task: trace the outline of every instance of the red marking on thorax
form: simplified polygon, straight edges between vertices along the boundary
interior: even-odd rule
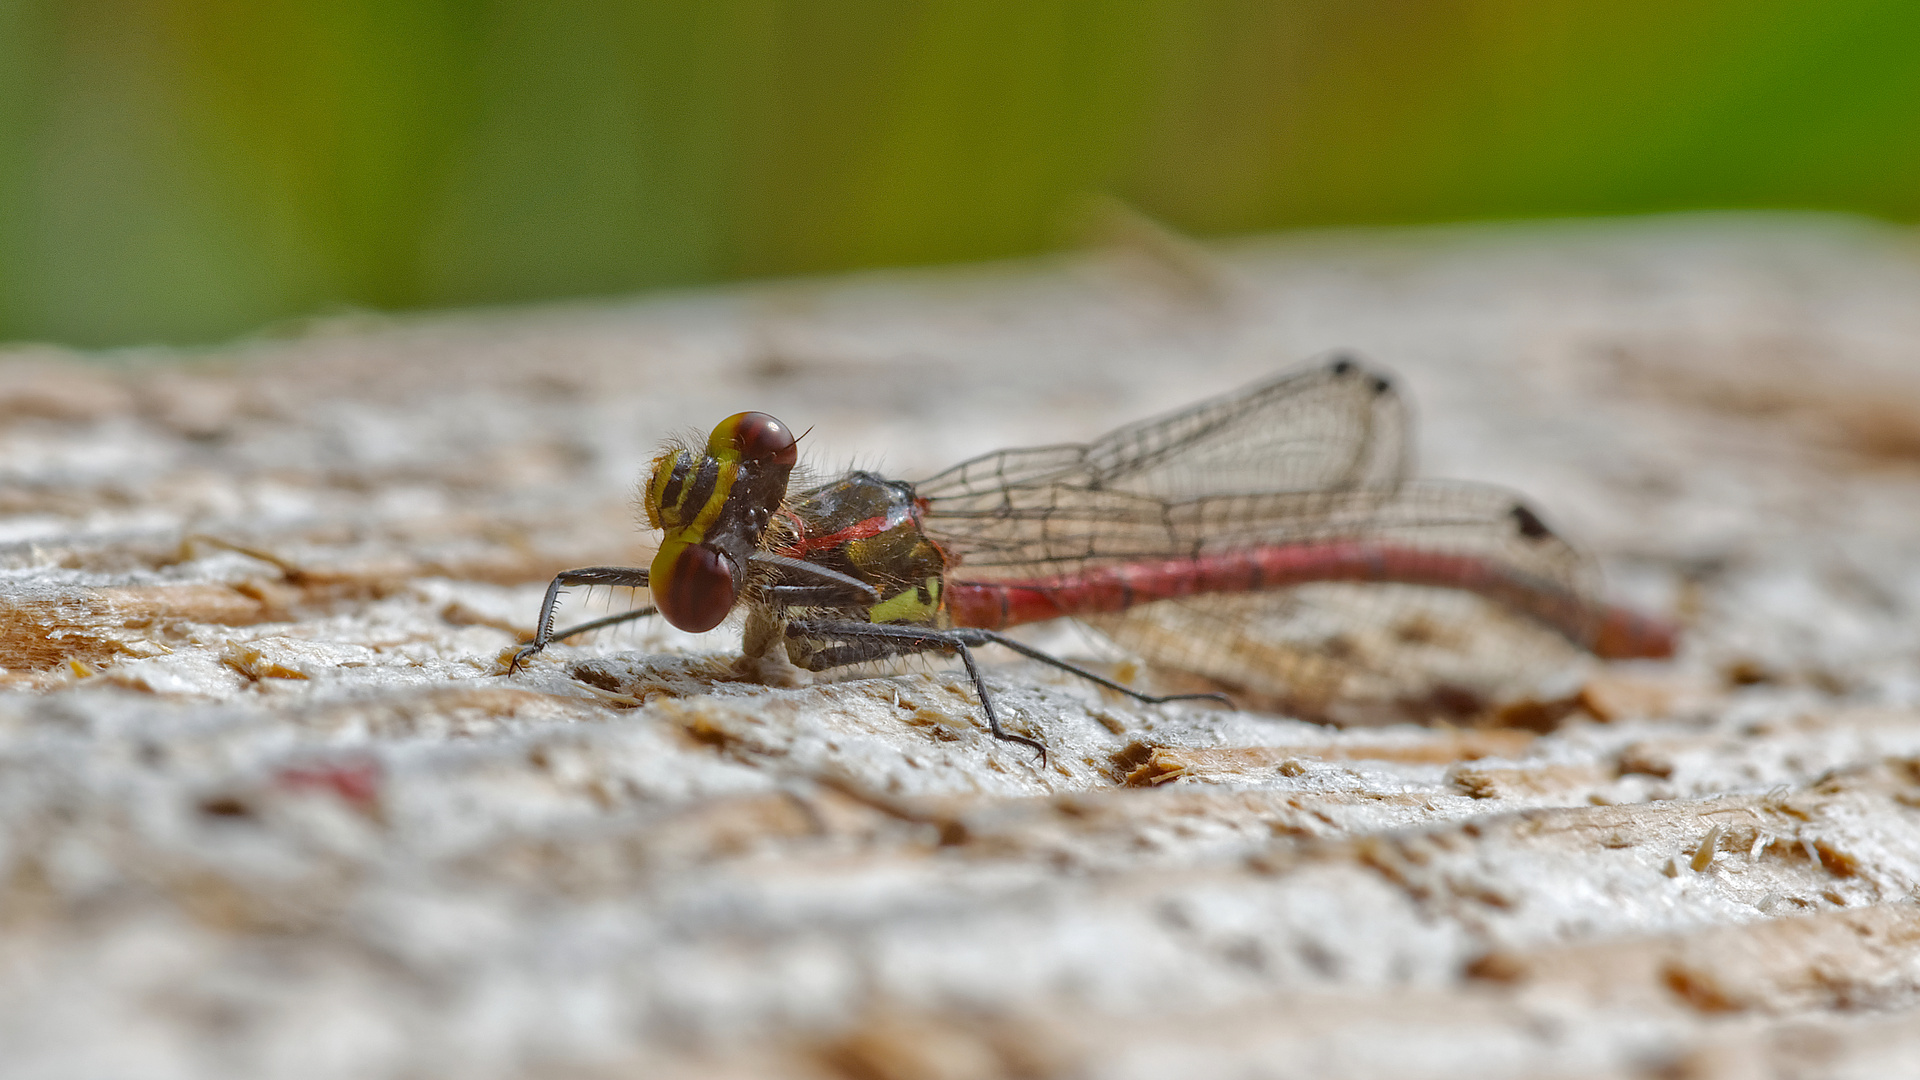
[[[803,535],[798,538],[791,553],[801,555],[836,548],[852,541],[871,538],[895,526],[885,515],[865,520],[835,532],[815,536]]]
[[[796,540],[779,553],[792,557],[804,557],[810,553],[838,548],[852,541],[872,538],[908,522],[917,522],[926,505],[925,499],[916,499],[912,511],[905,514],[883,514],[863,520],[832,533],[809,535],[804,522],[796,515],[789,513],[789,518],[795,525]]]

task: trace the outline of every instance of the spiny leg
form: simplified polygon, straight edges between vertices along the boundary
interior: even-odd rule
[[[964,643],[954,642],[951,649],[959,656],[978,695],[992,735],[997,739],[1025,745],[1038,751],[1040,767],[1044,769],[1048,763],[1048,754],[1045,746],[1037,740],[1003,730],[999,723],[992,697],[975,662],[970,648]]]
[[[1185,700],[1213,700],[1233,708],[1233,700],[1223,692],[1204,692],[1163,695],[1146,694],[997,632],[975,628],[959,628],[948,632],[967,637],[970,644],[998,644],[1031,659],[1044,663],[1144,703],[1157,704]]]
[[[581,634],[626,622],[648,617],[658,613],[658,609],[652,604],[592,620],[549,635],[549,643],[556,642]]]
[[[838,641],[842,644],[813,652],[806,665],[815,671],[917,652],[938,650],[959,654],[977,688],[994,737],[1036,746],[1045,761],[1045,750],[1032,740],[1002,732],[990,698],[972,658],[969,646],[996,644],[1142,702],[1155,705],[1184,700],[1213,700],[1232,707],[1233,702],[1225,693],[1213,692],[1155,695],[1144,693],[1002,634],[979,628],[942,629],[858,622],[813,622],[790,623],[789,634]]]
[[[794,603],[868,606],[881,600],[879,593],[871,584],[814,562],[765,552],[756,552],[748,558],[751,565],[774,572],[779,583],[769,588],[768,593],[775,593],[783,589],[795,591],[795,596],[804,593],[820,598]],[[811,585],[800,585],[801,580],[809,581]]]
[[[917,652],[942,651],[958,655],[979,697],[990,733],[995,739],[1029,746],[1039,754],[1041,768],[1047,766],[1047,748],[1039,741],[1003,730],[995,706],[967,642],[944,630],[849,621],[832,623],[798,622],[788,624],[788,635],[838,640],[840,644],[811,653],[803,666],[815,671],[892,658]]]
[[[645,568],[602,566],[568,570],[556,575],[546,591],[533,640],[515,652],[509,664],[509,675],[514,674],[521,665],[545,648],[551,641],[634,618],[653,614],[655,610],[652,606],[593,621],[571,628],[563,634],[555,635],[551,630],[560,588],[575,585],[606,585],[645,588],[649,583],[649,570]]]

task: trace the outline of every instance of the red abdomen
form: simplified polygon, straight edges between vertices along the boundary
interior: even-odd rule
[[[1598,608],[1553,582],[1521,578],[1481,558],[1370,541],[1332,541],[1268,546],[1200,556],[1124,563],[1038,579],[949,582],[944,595],[954,625],[996,629],[1055,618],[1115,613],[1153,601],[1216,593],[1251,592],[1321,582],[1393,583],[1457,589],[1472,592],[1535,619],[1605,659],[1671,657],[1675,634],[1671,624],[1619,609]]]

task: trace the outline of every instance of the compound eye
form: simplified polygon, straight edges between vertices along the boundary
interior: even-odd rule
[[[749,411],[737,414],[722,422],[714,431],[715,443],[725,437],[730,446],[745,460],[779,466],[793,466],[797,461],[797,442],[790,430],[778,419],[766,413]]]
[[[651,568],[653,603],[669,623],[682,630],[697,633],[711,630],[725,619],[735,605],[737,594],[732,563],[723,553],[705,544],[669,543],[660,549]]]

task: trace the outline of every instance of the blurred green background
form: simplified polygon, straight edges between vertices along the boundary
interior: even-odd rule
[[[1908,0],[1300,0],[948,0],[660,0],[0,0],[0,337],[95,345],[218,340],[286,319],[348,307],[399,309],[604,294],[743,278],[1020,255],[1063,246],[1074,209],[1102,192],[1200,236],[1292,227],[1738,207],[1839,208],[1908,221],[1920,216],[1920,5]]]

